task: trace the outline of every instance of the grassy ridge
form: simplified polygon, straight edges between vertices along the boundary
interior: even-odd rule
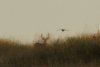
[[[68,67],[66,66],[71,67],[75,66],[78,67],[84,67],[88,66],[91,67],[95,67],[100,66],[100,39],[98,35],[95,36],[91,35],[83,35],[85,36],[81,36],[65,38],[64,40],[59,40],[55,41],[52,43],[48,45],[48,44],[45,45],[40,43],[36,43],[32,45],[24,45],[20,43],[11,41],[9,40],[2,40],[1,38],[0,43],[0,67]]]

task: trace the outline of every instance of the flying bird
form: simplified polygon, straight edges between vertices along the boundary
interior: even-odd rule
[[[71,30],[63,29],[58,29],[58,31],[63,31],[61,32],[69,31]]]

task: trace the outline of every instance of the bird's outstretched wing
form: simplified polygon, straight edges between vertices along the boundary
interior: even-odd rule
[[[69,31],[71,30],[65,29],[59,29],[56,31]]]
[[[71,30],[65,29],[64,28],[65,31],[69,31]]]

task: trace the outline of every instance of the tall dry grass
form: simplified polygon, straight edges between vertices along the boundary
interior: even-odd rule
[[[36,43],[32,45],[24,45],[20,43],[11,41],[12,40],[8,40],[0,39],[0,67],[100,67],[100,39],[98,35],[95,35],[95,38],[94,35],[81,35],[83,36],[78,36],[74,37],[64,38],[64,40],[56,40],[54,41],[50,44],[45,45],[42,43]]]

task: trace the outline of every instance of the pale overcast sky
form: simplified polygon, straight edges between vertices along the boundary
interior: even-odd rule
[[[60,31],[57,31],[57,29],[62,28],[70,29],[72,31],[68,32],[64,32],[67,34],[65,35],[72,35],[84,32],[95,32],[97,30],[97,26],[100,22],[100,0],[0,0],[0,37],[13,38],[25,41],[31,41],[37,36],[41,33],[48,33],[46,32],[52,33],[53,36],[57,36],[61,35]]]

